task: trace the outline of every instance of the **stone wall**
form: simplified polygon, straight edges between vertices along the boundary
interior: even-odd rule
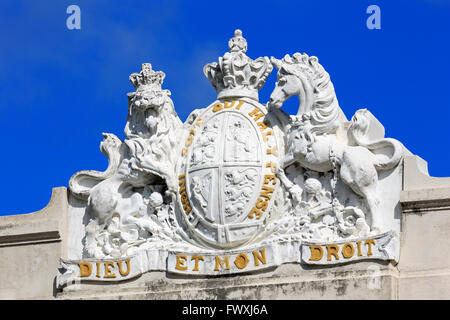
[[[68,209],[67,196],[67,189],[63,187],[53,188],[51,199],[48,205],[42,210],[29,214],[5,216],[0,217],[0,299],[43,299],[55,297],[54,283],[57,269],[59,265],[59,260],[63,253],[66,226],[65,221]]]
[[[399,279],[398,294],[400,299],[450,299],[450,293],[450,178],[435,178],[428,175],[426,161],[416,156],[409,156],[404,159],[404,183],[401,200],[403,214],[402,221],[401,244],[400,258],[397,268],[399,272]]]
[[[67,189],[63,187],[53,189],[52,197],[46,208],[35,213],[0,217],[0,299],[199,299],[450,299],[450,209],[450,178],[435,178],[428,175],[425,161],[416,156],[405,156],[404,163],[403,189],[401,193],[402,221],[400,258],[397,266],[387,262],[367,261],[337,266],[321,267],[289,264],[257,273],[217,277],[193,277],[173,275],[162,272],[149,272],[129,281],[108,284],[100,283],[85,283],[69,286],[59,292],[55,290],[55,279],[60,257],[66,258],[68,240],[66,236],[68,203]]]

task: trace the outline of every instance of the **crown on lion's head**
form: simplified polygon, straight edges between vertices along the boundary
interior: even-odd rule
[[[141,73],[134,73],[129,76],[129,79],[135,88],[135,92],[131,92],[127,94],[130,104],[135,106],[141,109],[153,108],[158,109],[164,104],[164,100],[171,95],[170,90],[162,90],[162,84],[165,77],[164,72],[158,71],[153,71],[151,63],[143,63]]]
[[[152,65],[149,63],[142,63],[142,71],[139,73],[134,73],[130,75],[129,79],[135,88],[136,91],[157,90],[161,90],[161,86],[165,77],[164,72],[160,71],[156,71],[152,70]]]
[[[246,39],[242,37],[242,30],[235,30],[234,37],[229,40],[229,51],[223,57],[219,58],[219,63],[213,62],[204,66],[204,73],[218,93],[218,99],[229,97],[247,97],[258,100],[258,90],[262,87],[273,68],[268,57],[263,57],[253,60],[246,55],[247,47],[247,43]]]

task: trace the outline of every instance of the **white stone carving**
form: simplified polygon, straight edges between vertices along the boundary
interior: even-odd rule
[[[241,169],[233,168],[233,169],[225,171],[224,193],[225,197],[225,208],[224,208],[226,217],[230,217],[236,215],[246,214],[245,209],[251,198],[256,185],[259,174],[255,168],[247,168]]]
[[[196,140],[194,147],[194,151],[192,152],[191,163],[192,166],[198,165],[198,164],[213,163],[217,154],[216,146],[215,141],[217,141],[220,133],[220,124],[218,118],[203,127],[201,136]]]
[[[130,256],[119,259],[104,259],[100,261],[95,259],[86,259],[81,262],[73,260],[62,261],[62,266],[65,272],[59,274],[56,280],[56,287],[61,287],[71,282],[79,283],[81,281],[96,281],[115,282],[119,280],[130,280],[145,272],[154,271],[167,271],[175,274],[196,276],[203,275],[222,275],[237,274],[246,272],[261,271],[278,266],[284,263],[301,263],[309,265],[329,265],[340,263],[373,259],[382,260],[399,260],[396,255],[398,242],[393,231],[368,238],[358,238],[348,242],[344,241],[338,241],[331,243],[288,241],[282,241],[265,245],[256,245],[247,247],[240,250],[228,250],[225,254],[221,252],[206,251],[200,253],[190,254],[185,251],[178,251],[158,249],[151,249],[144,251],[140,251]],[[328,260],[327,245],[337,249],[332,252],[333,261]],[[80,268],[84,270],[80,277]]]
[[[279,71],[276,87],[271,96],[269,105],[273,107],[280,107],[285,100],[294,94],[299,96],[300,104],[298,114],[292,118],[287,134],[288,148],[286,157],[282,160],[281,167],[283,168],[295,162],[299,162],[303,167],[318,172],[334,172],[334,180],[332,186],[335,190],[335,180],[339,178],[357,194],[364,198],[371,223],[371,230],[378,232],[386,231],[383,227],[382,215],[378,211],[379,198],[377,192],[378,170],[385,170],[390,169],[397,165],[402,158],[403,148],[400,143],[393,139],[384,138],[384,132],[375,139],[367,132],[373,127],[382,126],[367,109],[358,110],[353,117],[349,127],[345,129],[346,120],[337,102],[333,86],[327,73],[319,63],[317,58],[297,53],[291,57],[287,54],[282,60],[270,59]],[[348,136],[347,141],[339,138],[338,129],[345,130]],[[376,151],[385,148],[389,148],[391,153],[387,155],[383,153],[377,154]]]
[[[123,143],[112,134],[104,134],[105,140],[101,145],[102,151],[107,155],[110,162],[107,170],[103,173],[92,171],[83,171],[74,175],[68,184],[74,194],[87,200],[87,209],[92,219],[86,227],[86,251],[89,256],[100,258],[105,257],[119,257],[132,254],[140,247],[151,241],[177,241],[176,228],[168,218],[173,210],[172,198],[174,194],[176,183],[175,172],[175,150],[181,123],[174,110],[169,91],[160,89],[165,73],[153,71],[150,64],[143,64],[141,74],[131,74],[130,79],[137,91],[129,94],[129,110],[125,133],[127,138]]]
[[[264,57],[253,60],[246,55],[247,43],[239,29],[229,41],[229,51],[216,63],[207,64],[204,68],[205,75],[217,91],[218,99],[205,108],[194,110],[183,125],[176,114],[168,91],[161,88],[165,73],[153,71],[150,64],[143,64],[141,72],[129,76],[136,91],[128,94],[128,115],[124,142],[112,134],[105,134],[100,148],[110,161],[106,171],[79,171],[69,180],[69,187],[80,209],[73,208],[73,212],[84,210],[79,224],[84,230],[69,230],[72,244],[79,243],[81,260],[64,260],[57,281],[60,287],[74,276],[88,280],[111,280],[113,267],[118,273],[114,281],[130,279],[143,272],[161,270],[183,274],[224,274],[259,270],[289,262],[322,265],[367,259],[398,260],[398,240],[399,222],[395,215],[400,181],[397,177],[404,149],[398,141],[384,137],[384,128],[368,110],[361,109],[348,121],[338,103],[331,79],[316,57],[301,54],[287,55],[281,60]],[[274,65],[278,70],[277,82],[267,105],[258,102],[258,92],[271,72]],[[280,109],[285,101],[293,95],[298,95],[300,102],[298,113],[290,117]],[[324,251],[330,248],[342,250],[324,255]],[[127,273],[123,268],[125,264],[130,268]]]
[[[242,37],[242,30],[236,30],[233,37],[228,43],[230,51],[224,54],[223,58],[219,58],[219,63],[214,62],[206,65],[203,70],[206,76],[218,93],[218,99],[229,97],[248,97],[258,101],[258,90],[264,85],[265,81],[272,71],[272,66],[267,57],[262,57],[255,60],[250,59],[246,54],[247,48],[247,43],[246,39]]]
[[[198,113],[197,120],[188,127],[182,140],[183,145],[178,165],[178,175],[180,179],[178,208],[181,208],[178,216],[198,245],[213,248],[233,248],[249,242],[253,236],[263,228],[265,216],[270,212],[271,196],[279,185],[274,172],[279,155],[283,150],[277,137],[281,132],[262,123],[267,113],[265,106],[250,99],[241,98],[234,100],[225,98],[215,102],[204,110]],[[208,158],[208,162],[202,163],[192,161],[196,154],[203,154],[204,141],[213,141],[208,144],[214,156]],[[211,139],[210,128],[217,127],[219,133]],[[263,201],[260,195],[264,188],[268,190]],[[268,180],[265,175],[270,175],[274,180]],[[274,167],[266,166],[272,162]],[[209,137],[203,137],[205,132]],[[274,149],[273,153],[267,152]],[[269,148],[269,140],[272,144]]]

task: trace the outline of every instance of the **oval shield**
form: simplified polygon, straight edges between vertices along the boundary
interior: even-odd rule
[[[246,99],[230,101],[217,101],[208,107],[198,115],[188,132],[181,153],[181,160],[178,167],[179,181],[179,198],[183,219],[194,238],[204,244],[215,247],[226,248],[236,247],[248,241],[257,234],[271,205],[272,196],[278,186],[275,170],[279,155],[277,137],[266,114],[266,108],[257,102]]]

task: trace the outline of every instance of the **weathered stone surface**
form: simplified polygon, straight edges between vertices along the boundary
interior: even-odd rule
[[[100,148],[110,163],[104,172],[86,170],[75,173],[69,181],[69,190],[56,188],[47,207],[33,214],[0,218],[0,298],[115,299],[373,299],[450,298],[450,237],[450,178],[429,177],[424,160],[411,154],[398,140],[385,137],[384,127],[368,109],[358,110],[349,121],[340,107],[329,75],[315,57],[297,53],[280,59],[263,57],[253,60],[246,55],[247,43],[239,29],[229,41],[229,52],[204,68],[204,73],[217,92],[217,100],[204,108],[194,110],[183,125],[176,114],[169,90],[161,88],[165,74],[144,62],[141,72],[129,76],[135,91],[128,94],[128,113],[124,142],[113,134],[105,133]],[[268,103],[259,103],[258,92],[274,67],[277,69],[277,81]],[[292,95],[299,96],[300,104],[297,115],[288,115],[279,108]]]
[[[64,249],[67,237],[66,221],[68,208],[66,187],[53,188],[51,200],[45,208],[37,212],[22,215],[6,216],[0,216],[0,299],[42,299],[55,297],[55,281],[61,257],[64,257]]]
[[[65,187],[54,189],[52,199],[46,208],[38,212],[25,215],[0,217],[0,238],[2,242],[0,249],[1,265],[0,298],[5,299],[17,298],[64,299],[446,299],[450,298],[450,278],[449,239],[447,235],[450,225],[450,210],[440,205],[443,200],[450,201],[450,197],[441,196],[449,193],[450,186],[446,179],[435,178],[430,185],[422,184],[422,190],[414,189],[425,194],[436,194],[433,189],[441,190],[438,196],[427,199],[420,196],[419,201],[429,200],[426,209],[416,207],[414,211],[404,212],[402,218],[401,246],[399,263],[395,266],[386,262],[362,262],[331,267],[308,267],[297,264],[285,264],[273,269],[253,274],[233,275],[225,277],[188,277],[177,275],[170,275],[165,272],[148,272],[130,281],[104,284],[73,284],[60,293],[56,290],[54,281],[59,258],[63,253],[59,234],[63,234],[65,228],[63,212],[67,212],[67,195]],[[407,206],[418,198],[407,197],[409,190],[402,190],[403,205]],[[41,233],[53,235],[44,242],[36,239],[36,235]],[[407,166],[409,162],[405,162],[405,173],[412,174],[417,168]],[[11,236],[15,237],[13,242]]]
[[[224,278],[211,277],[207,278],[189,278],[181,276],[168,276],[162,272],[142,274],[138,281],[106,286],[92,285],[81,285],[74,291],[65,290],[57,299],[152,299],[178,299],[195,300],[212,299],[319,299],[396,299],[397,272],[392,265],[385,263],[361,262],[356,264],[324,269],[315,267],[305,268],[297,264],[287,264],[263,273],[250,274],[241,276],[235,275]]]
[[[141,72],[129,76],[136,92],[129,93],[128,115],[124,142],[112,134],[104,134],[101,150],[108,157],[109,165],[105,173],[88,170],[77,172],[69,181],[70,194],[68,259],[63,261],[56,285],[62,288],[69,281],[96,280],[101,281],[126,280],[144,272],[157,271],[196,275],[212,275],[249,272],[288,263],[335,265],[364,259],[397,261],[399,254],[400,209],[398,205],[402,182],[401,160],[406,151],[399,141],[384,136],[384,127],[367,109],[360,109],[349,122],[340,107],[329,75],[315,57],[297,53],[280,59],[263,57],[253,60],[246,55],[247,43],[239,29],[229,43],[229,51],[216,62],[205,65],[204,73],[218,93],[217,100],[205,108],[194,110],[183,125],[178,119],[168,90],[161,89],[165,73],[153,70],[150,63],[143,64]],[[278,68],[277,83],[267,104],[258,102],[258,92],[274,67]],[[291,95],[299,95],[300,103],[297,115],[290,116],[279,109]],[[308,254],[308,250],[319,250],[322,260]],[[130,270],[115,270],[125,262]]]
[[[449,235],[450,225],[450,178],[429,177],[425,160],[413,155],[405,157],[404,162],[404,188],[401,194],[401,202],[403,207],[400,258],[397,266],[400,276],[398,291],[399,297],[406,299],[450,299],[450,239]]]

